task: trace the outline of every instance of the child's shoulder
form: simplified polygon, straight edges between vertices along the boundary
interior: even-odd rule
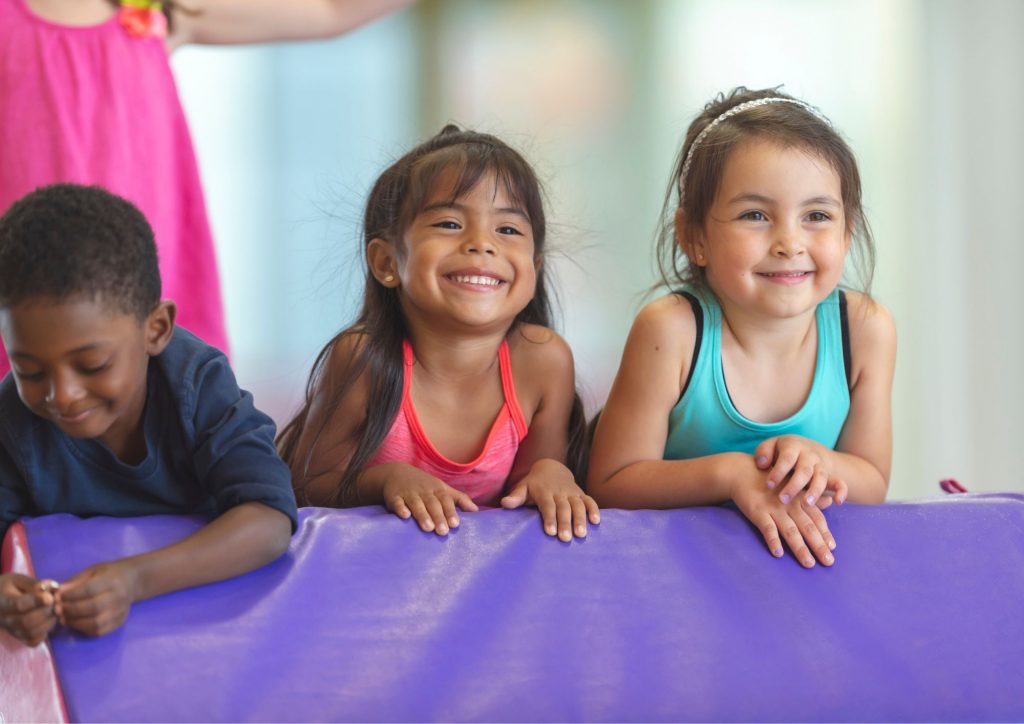
[[[571,349],[566,340],[553,330],[544,326],[533,324],[520,324],[508,337],[509,351],[513,370],[518,380],[527,380],[532,384],[541,383],[557,385],[574,378],[574,362]]]
[[[698,328],[698,320],[691,300],[679,292],[670,292],[647,303],[635,317],[630,335],[631,340],[655,344],[659,349],[688,349],[692,347]]]
[[[524,323],[518,325],[508,338],[510,354],[514,363],[518,362],[543,365],[558,364],[572,361],[572,353],[569,345],[564,338],[550,328],[541,325]]]
[[[896,332],[894,319],[888,309],[878,301],[863,293],[846,291],[847,309],[847,319],[852,357],[851,383],[855,389],[863,379],[891,379],[895,363],[896,347]]]
[[[846,290],[847,318],[850,330],[851,340],[854,344],[861,343],[869,345],[895,340],[895,324],[893,316],[885,306],[873,298],[861,292]]]
[[[213,372],[228,372],[233,380],[230,365],[224,352],[202,340],[184,327],[176,326],[170,342],[153,360],[172,389],[182,392],[193,390],[202,384],[204,377],[208,377]]]

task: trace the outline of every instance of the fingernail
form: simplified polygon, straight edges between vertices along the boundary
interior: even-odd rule
[[[578,525],[576,529],[576,535],[579,537],[584,537],[586,534],[586,527],[582,525]]]
[[[769,489],[773,489],[775,487],[776,483],[775,481],[769,478],[766,482]]]
[[[815,563],[813,559],[814,558],[806,558],[808,559],[804,559],[803,564],[806,568],[809,568],[814,567]]]
[[[447,526],[445,525],[441,525],[437,527],[436,532],[442,535],[443,535],[447,534],[448,530],[449,530]]]
[[[551,536],[555,535],[557,531],[556,530],[555,526],[551,525],[552,526],[547,526],[545,529],[546,534]]]
[[[783,552],[781,548],[776,548],[771,551],[772,555],[778,558],[782,556]]]
[[[767,457],[762,455],[757,458],[757,464],[759,465],[763,465],[767,464],[768,460]]]
[[[836,544],[834,540],[829,540],[828,543],[830,550],[834,550],[836,548]]]
[[[453,517],[449,519],[449,524],[450,522],[451,527],[456,527],[460,524],[458,523],[460,522],[458,518],[453,516]]]
[[[826,564],[830,565],[834,563],[834,557],[830,554],[826,554],[825,558],[824,559]]]
[[[790,501],[790,497],[788,494],[784,494],[780,496],[780,499],[783,504],[788,504]]]
[[[572,538],[571,532],[567,530],[564,530],[559,533],[559,539],[565,542],[569,542]]]
[[[814,504],[815,500],[815,496],[811,495],[807,495],[806,500],[807,504],[812,505]]]

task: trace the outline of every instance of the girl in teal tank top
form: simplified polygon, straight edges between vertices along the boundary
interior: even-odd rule
[[[838,289],[850,255],[863,289],[869,289],[875,249],[862,207],[859,175],[853,153],[818,109],[776,90],[750,91],[741,87],[710,102],[689,128],[673,174],[658,247],[664,283],[678,290],[647,305],[638,315],[626,345],[620,369],[595,432],[587,488],[603,507],[664,508],[732,502],[758,530],[774,556],[781,557],[784,543],[804,566],[832,565],[836,543],[822,510],[843,501],[883,502],[887,489],[891,459],[891,390],[895,359],[895,329],[889,313],[865,293]]]

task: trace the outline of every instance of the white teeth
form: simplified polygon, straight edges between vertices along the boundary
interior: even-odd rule
[[[492,286],[500,285],[501,281],[492,277],[475,275],[452,275],[451,278],[457,282],[477,285]]]

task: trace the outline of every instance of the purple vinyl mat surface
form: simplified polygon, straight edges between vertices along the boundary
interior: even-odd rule
[[[585,542],[560,543],[543,535],[535,510],[464,513],[461,527],[446,538],[428,534],[378,508],[346,510],[304,509],[289,554],[269,566],[239,578],[136,604],[122,629],[95,640],[57,630],[51,645],[71,720],[252,721],[392,720],[605,721],[707,720],[932,721],[1024,720],[1024,495],[957,495],[940,501],[845,507],[827,513],[838,543],[835,567],[803,570],[790,556],[776,561],[739,513],[726,507],[662,511],[606,511]],[[58,514],[25,521],[36,574],[63,580],[89,564],[163,546],[199,528],[201,520],[183,517],[84,520]]]

